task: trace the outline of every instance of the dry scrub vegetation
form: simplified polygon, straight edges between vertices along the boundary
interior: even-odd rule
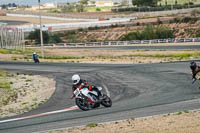
[[[64,130],[50,131],[46,133],[103,133],[153,133],[200,133],[200,111],[198,111],[188,112],[186,109],[184,112],[180,112],[173,114],[169,114],[165,115],[155,116],[144,118],[136,118],[136,119],[133,117],[128,120],[121,121],[108,123],[101,124],[91,123],[85,126],[84,126],[77,128],[72,128]]]
[[[119,50],[115,49],[111,50],[99,49],[82,49],[77,47],[76,49],[57,47],[45,47],[45,58],[40,58],[41,63],[42,62],[66,62],[83,63],[87,63],[108,64],[128,64],[149,63],[157,63],[166,62],[179,61],[183,61],[193,58],[191,59],[196,59],[200,58],[200,51],[198,50],[138,50]],[[23,53],[23,52],[15,54],[5,53],[7,52],[1,53],[1,49],[0,51],[0,60],[4,60],[23,61],[31,61],[32,63],[32,53],[28,52]],[[40,48],[29,48],[25,51],[38,51],[39,56],[40,54]]]
[[[5,117],[11,116],[24,113],[25,112],[29,111],[36,108],[41,104],[42,104],[48,100],[53,93],[55,89],[55,81],[51,78],[45,77],[38,75],[32,75],[31,73],[27,74],[22,74],[16,73],[18,74],[12,73],[8,73],[4,70],[0,70],[0,96],[1,94],[0,101],[0,118]]]

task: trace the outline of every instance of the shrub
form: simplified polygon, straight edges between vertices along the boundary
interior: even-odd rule
[[[147,40],[158,39],[162,39],[173,38],[174,36],[172,29],[171,31],[169,27],[165,26],[158,26],[156,27],[151,25],[147,25],[143,31],[141,32],[137,31],[135,32],[131,32],[127,34],[120,38],[122,39],[119,39],[123,41],[132,40]]]
[[[200,27],[196,32],[196,36],[194,37],[200,37]]]
[[[184,110],[184,113],[189,113],[189,111],[188,110]]]
[[[88,127],[95,127],[99,124],[93,123],[91,123],[86,126]]]
[[[96,11],[101,11],[101,9],[100,8],[96,8]]]
[[[53,34],[49,34],[49,32],[45,31],[43,31],[43,38],[44,44],[51,43],[58,43],[62,42],[59,36],[57,36],[59,35],[55,33]],[[40,31],[41,30],[37,29],[34,31],[30,32],[29,37],[28,35],[28,39],[32,40],[31,41],[31,43],[34,39],[36,43],[36,44],[40,44]]]

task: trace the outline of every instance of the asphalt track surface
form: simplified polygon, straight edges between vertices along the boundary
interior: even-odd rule
[[[147,46],[147,45],[145,46],[141,44],[143,46],[136,45],[138,46],[134,46],[134,43],[133,46],[128,45],[130,46],[102,46],[86,47],[67,47],[67,49],[92,49],[107,50],[139,50],[137,49],[142,50],[198,50],[200,49],[200,45],[199,44],[187,45],[178,45],[174,44],[174,45],[158,46],[160,45],[156,46],[157,45],[151,46]],[[63,47],[62,48],[63,50]]]
[[[200,105],[200,91],[197,83],[193,85],[191,83],[191,76],[189,68],[189,62],[164,63],[156,64],[114,65],[83,64],[63,63],[40,63],[40,64],[17,62],[0,62],[0,68],[6,69],[10,72],[27,73],[39,74],[44,76],[53,77],[56,81],[56,90],[49,100],[38,108],[25,114],[5,119],[9,119],[33,115],[67,108],[75,105],[73,100],[70,99],[71,93],[71,76],[76,73],[80,74],[82,78],[95,85],[100,86],[107,87],[109,91],[111,98],[113,101],[113,106],[110,108],[101,107],[97,109],[91,110],[86,112],[79,109],[50,115],[15,121],[10,122],[0,123],[0,133],[22,133],[39,132],[54,129],[85,125],[89,123],[99,123],[125,119],[129,119],[132,117],[142,117],[167,113],[177,112],[185,110],[199,109]],[[5,120],[0,118],[0,121]]]
[[[0,20],[0,23],[6,23],[8,25],[19,25],[28,23],[30,22],[24,21],[19,21],[5,20]]]

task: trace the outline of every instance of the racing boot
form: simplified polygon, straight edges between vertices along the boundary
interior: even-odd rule
[[[101,90],[100,92],[98,88],[94,86],[93,89],[93,90],[97,92],[99,99],[103,98],[102,97],[102,95]]]

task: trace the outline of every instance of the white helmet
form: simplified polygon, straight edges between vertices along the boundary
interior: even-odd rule
[[[72,80],[74,85],[78,84],[80,80],[80,76],[78,74],[74,74],[72,77]]]

